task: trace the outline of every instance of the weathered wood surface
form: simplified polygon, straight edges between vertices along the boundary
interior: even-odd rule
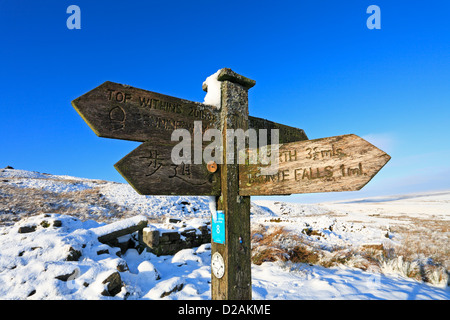
[[[288,143],[298,141],[309,140],[303,129],[301,129],[281,124],[261,118],[249,116],[248,119],[248,127],[255,130],[266,129],[267,131],[267,145],[272,144],[272,140],[271,129],[279,129],[279,143]],[[262,146],[261,141],[258,141],[258,146]]]
[[[108,81],[71,102],[72,105],[96,134],[101,137],[146,142],[114,165],[120,174],[131,184],[138,193],[149,195],[220,195],[220,173],[210,174],[207,170],[207,164],[196,164],[176,165],[172,163],[170,155],[171,148],[178,142],[171,142],[171,135],[175,129],[186,129],[193,133],[196,121],[201,121],[201,134],[211,128],[221,129],[220,116],[220,111],[211,106]],[[244,128],[267,129],[267,144],[271,143],[271,129],[278,129],[280,143],[304,140],[307,138],[303,130],[255,117],[245,117],[249,124]],[[254,81],[233,73],[225,68],[221,75],[221,80],[234,79],[245,89],[254,85]],[[204,141],[202,148],[209,144]],[[229,127],[234,129],[239,127]]]
[[[156,143],[160,141],[169,141],[174,129],[186,129],[192,132],[194,127],[194,121],[202,121],[202,131],[212,128],[220,129],[219,116],[219,109],[204,104],[157,93],[108,81],[72,101],[72,105],[94,132],[101,137],[144,142],[149,141]],[[248,117],[249,127],[256,130],[261,129],[268,129],[268,144],[270,144],[270,129],[279,129],[280,143],[284,143],[308,139],[303,130],[273,122],[265,119],[254,117]]]
[[[212,300],[250,300],[252,296],[251,275],[251,252],[250,229],[250,197],[243,197],[238,195],[239,189],[238,183],[239,175],[239,166],[236,160],[237,154],[236,146],[233,146],[235,158],[233,163],[226,163],[227,147],[225,129],[230,128],[248,130],[248,86],[241,85],[242,77],[234,78],[231,72],[222,83],[222,95],[221,122],[224,145],[223,157],[225,165],[220,165],[221,179],[221,196],[216,198],[218,210],[223,210],[225,215],[225,244],[221,244],[212,242],[211,254],[218,252],[222,255],[225,266],[225,272],[222,278],[216,278],[212,272],[211,277],[211,286]]]
[[[172,148],[179,142],[173,142],[169,141],[157,144],[147,141],[141,145],[115,164],[116,169],[139,194],[146,195],[220,195],[220,174],[218,171],[213,173],[209,172],[205,163],[201,164],[173,164],[171,157]]]
[[[280,195],[300,193],[351,191],[359,190],[371,180],[376,174],[389,160],[390,156],[358,136],[352,134],[346,135],[284,144],[280,144],[279,151],[279,163],[278,170],[271,175],[260,175],[261,164],[241,165],[239,175],[239,195]],[[248,152],[256,152],[255,149]]]
[[[143,142],[149,140],[156,142],[161,141],[169,141],[174,129],[186,129],[192,132],[194,127],[194,121],[202,121],[203,130],[210,128],[217,128],[217,111],[211,107],[200,103],[190,101],[107,81],[98,87],[72,101],[72,105],[95,133],[100,137],[137,141]]]

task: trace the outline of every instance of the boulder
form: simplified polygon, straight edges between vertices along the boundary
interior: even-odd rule
[[[30,233],[35,231],[36,230],[36,226],[34,225],[30,226],[25,226],[19,227],[18,232],[19,233]]]
[[[122,287],[122,281],[119,272],[116,271],[109,275],[102,283],[107,285],[106,286],[105,290],[101,293],[103,296],[114,296],[120,292]]]
[[[146,227],[148,222],[146,217],[141,216],[134,217],[115,222],[98,228],[91,229],[97,236],[99,241],[103,243],[107,243],[118,238],[119,237],[139,231]]]

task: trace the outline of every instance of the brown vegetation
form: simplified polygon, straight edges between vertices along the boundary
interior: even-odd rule
[[[277,262],[304,263],[312,265],[319,265],[327,268],[342,265],[358,268],[362,270],[376,272],[395,272],[414,279],[438,285],[445,285],[448,280],[448,246],[431,245],[423,240],[423,233],[409,232],[403,231],[404,238],[401,244],[396,246],[389,246],[385,244],[364,245],[359,247],[344,247],[322,248],[302,235],[310,235],[323,236],[319,231],[310,229],[303,230],[302,234],[292,234],[280,226],[270,227],[262,225],[253,226],[252,235],[252,263],[259,265],[265,262]],[[448,230],[445,226],[442,230]]]

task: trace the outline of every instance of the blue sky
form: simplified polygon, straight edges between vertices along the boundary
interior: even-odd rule
[[[21,169],[125,182],[113,165],[136,147],[139,143],[99,138],[95,135],[71,106],[70,101],[108,80],[195,101],[203,101],[202,81],[222,67],[227,67],[257,81],[249,93],[249,109],[251,115],[304,129],[310,139],[353,133],[367,139],[391,155],[392,159],[364,189],[358,192],[282,197],[285,201],[311,201],[450,188],[450,21],[450,2],[445,0],[413,1],[350,0],[346,1],[136,1],[0,1],[0,95],[1,125],[0,168],[9,165]],[[81,30],[68,30],[66,8],[73,3],[81,8]],[[368,5],[377,4],[381,10],[381,30],[369,30],[366,25]]]

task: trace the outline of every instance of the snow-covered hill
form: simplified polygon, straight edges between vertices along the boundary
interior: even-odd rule
[[[165,222],[166,218],[197,219],[210,220],[209,197],[189,197],[139,196],[129,185],[110,182],[11,169],[0,169],[0,299],[210,299],[210,244],[180,251],[172,256],[159,256],[132,248],[121,254],[121,249],[98,242],[94,228],[136,216],[148,217],[149,224]],[[252,202],[252,277],[253,299],[450,299],[450,293],[447,286],[449,260],[450,190],[437,193],[406,195],[375,199],[364,199],[337,203],[301,204],[267,201]]]

